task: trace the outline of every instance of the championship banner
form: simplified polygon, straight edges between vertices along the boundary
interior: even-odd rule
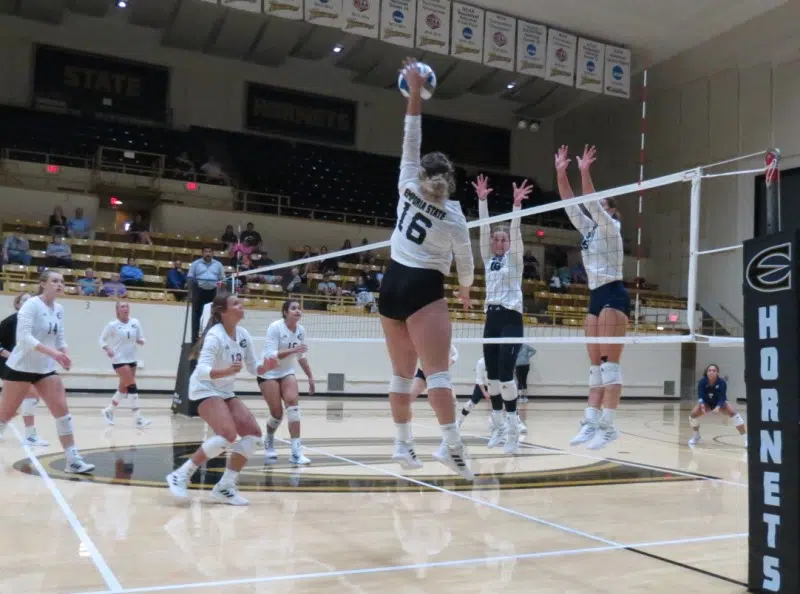
[[[344,21],[343,30],[355,34],[375,39],[379,37],[380,0],[344,0]]]
[[[605,45],[591,40],[580,38],[577,45],[577,57],[576,88],[589,91],[596,93],[603,93],[603,80],[605,69]]]
[[[298,138],[323,141],[347,145],[355,145],[357,107],[355,102],[253,83],[248,83],[245,119],[245,129],[260,132],[282,134]]]
[[[514,54],[516,42],[517,23],[515,18],[501,14],[487,11],[485,19],[484,49],[483,64],[512,72],[515,66],[514,61]]]
[[[538,24],[517,20],[516,69],[518,73],[544,78],[546,68],[547,28]]]
[[[253,12],[262,13],[262,0],[221,0],[221,5],[229,8]]]
[[[423,50],[445,55],[449,55],[450,43],[451,0],[418,0],[417,7],[416,32],[416,47]]]
[[[168,110],[169,71],[164,67],[41,45],[36,47],[34,72],[33,95],[35,103],[81,112],[110,114],[137,119],[162,122],[166,121]]]
[[[454,2],[452,11],[451,50],[451,55],[466,60],[481,63],[483,59],[484,21],[485,10],[458,2]]]
[[[800,329],[798,315],[798,272],[798,247],[800,239],[797,230],[758,237],[744,242],[744,337],[748,435],[749,548],[748,587],[750,592],[773,592],[789,594],[800,592],[800,475],[798,469],[800,462],[800,405],[799,388]]]
[[[381,7],[381,24],[380,39],[393,44],[410,48],[414,47],[415,22],[417,13],[417,0],[382,0]]]
[[[612,46],[606,46],[606,51],[604,85],[604,93],[608,95],[613,95],[626,98],[630,98],[631,59],[631,50]]]
[[[342,24],[342,0],[305,0],[305,20],[310,23],[330,27],[340,28]]]
[[[574,85],[577,37],[570,34],[552,29],[549,29],[547,43],[547,61],[545,75],[546,80],[570,86]]]
[[[303,0],[264,0],[264,12],[269,15],[292,20],[302,20],[304,16],[303,13]]]

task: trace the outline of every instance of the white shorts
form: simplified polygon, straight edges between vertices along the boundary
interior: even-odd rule
[[[200,382],[190,381],[189,392],[189,400],[194,401],[198,401],[213,397],[218,397],[227,400],[236,397],[235,392],[224,392],[217,390],[211,389]]]

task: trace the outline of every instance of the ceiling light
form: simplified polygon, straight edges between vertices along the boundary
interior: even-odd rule
[[[343,46],[340,44],[336,44],[333,48],[333,52],[339,54],[337,53],[341,53],[343,50]]]
[[[514,80],[506,85],[507,90],[511,90],[515,88],[517,84]]]
[[[129,5],[128,4],[127,0],[118,0],[116,4],[118,8],[125,8]]]

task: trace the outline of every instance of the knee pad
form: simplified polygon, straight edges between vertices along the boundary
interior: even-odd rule
[[[511,381],[507,382],[503,382],[501,385],[501,396],[504,401],[515,401],[518,397],[518,393],[516,383],[517,382]]]
[[[56,419],[56,424],[57,432],[59,436],[63,436],[72,435],[73,431],[72,418],[70,414],[64,416]]]
[[[736,427],[738,427],[745,424],[745,422],[741,414],[737,413],[736,413],[733,418]]]
[[[699,427],[699,422],[697,418],[690,416],[689,417],[689,424],[691,428],[696,429]]]
[[[620,366],[618,363],[611,363],[606,362],[600,366],[602,386],[619,385],[623,383]]]
[[[25,398],[22,403],[20,407],[20,414],[23,416],[33,416],[35,407],[37,406],[39,399],[37,398]]]
[[[126,389],[128,394],[138,394],[138,389],[137,385],[134,383],[129,385],[128,385]]]
[[[601,370],[601,366],[591,365],[589,372],[589,389],[594,388],[601,387],[603,384]]]
[[[500,381],[496,379],[494,380],[490,379],[488,383],[488,392],[490,396],[499,396],[501,393],[501,385]]]
[[[226,449],[231,446],[231,442],[223,437],[218,435],[214,435],[206,440],[201,447],[206,456],[210,459],[216,458],[218,456]]]
[[[452,390],[452,381],[450,371],[441,371],[427,376],[427,385],[428,389],[445,389]]]
[[[390,382],[389,391],[391,393],[406,394],[410,394],[412,390],[413,379],[409,378],[404,378],[399,376],[393,375]]]
[[[244,457],[249,459],[256,450],[264,447],[263,440],[257,436],[248,435],[243,437],[231,447],[231,451],[241,455]]]
[[[129,405],[131,409],[135,410],[139,409],[139,396],[137,392],[128,392],[127,398]]]
[[[295,405],[296,406],[291,406],[286,408],[286,413],[287,421],[291,423],[292,422],[300,422],[301,418],[301,412],[299,406]]]
[[[267,421],[266,425],[270,433],[274,433],[278,429],[282,422],[282,417],[277,419],[271,416],[270,416]]]

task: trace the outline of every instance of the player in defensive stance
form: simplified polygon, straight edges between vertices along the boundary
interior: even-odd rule
[[[139,429],[150,425],[151,421],[146,419],[141,416],[139,405],[139,396],[135,378],[137,365],[137,347],[145,343],[142,326],[138,319],[130,317],[130,305],[126,302],[116,302],[116,319],[108,323],[101,334],[99,342],[102,349],[111,360],[113,368],[119,379],[118,387],[109,404],[102,412],[104,418],[109,425],[114,425],[114,414],[123,397],[127,397],[128,403],[135,416],[135,424]]]
[[[484,263],[486,284],[484,338],[524,337],[522,312],[523,298],[521,286],[522,282],[524,247],[521,232],[521,218],[517,217],[511,220],[510,229],[500,227],[491,231],[488,225],[480,225],[481,254]],[[483,344],[483,351],[488,379],[488,390],[492,404],[491,435],[487,446],[494,449],[505,436],[504,453],[511,455],[517,452],[520,432],[517,408],[518,392],[514,374],[519,344]],[[492,191],[487,177],[480,175],[473,184],[479,199],[479,218],[484,219],[489,218],[487,199]],[[523,202],[534,188],[525,180],[519,188],[513,183],[513,211],[519,211]]]
[[[250,333],[238,325],[244,315],[243,307],[237,296],[219,295],[213,299],[211,318],[196,347],[199,352],[197,365],[190,379],[189,398],[197,406],[198,414],[216,434],[206,440],[184,464],[165,477],[171,493],[179,499],[188,499],[188,481],[200,465],[230,449],[230,455],[223,475],[210,493],[212,500],[237,506],[249,504],[248,500],[239,495],[236,483],[239,473],[255,450],[262,446],[261,429],[251,412],[233,391],[236,376],[244,366],[253,375],[261,374],[278,361],[264,361],[257,367]],[[242,437],[235,443],[237,435]]]
[[[274,436],[283,419],[283,408],[285,404],[291,443],[290,463],[294,465],[307,465],[311,461],[303,454],[300,436],[301,415],[298,403],[299,393],[296,375],[296,366],[299,365],[307,376],[309,384],[309,395],[313,395],[315,390],[313,375],[306,354],[308,347],[304,342],[306,338],[306,331],[299,323],[302,313],[299,301],[287,300],[282,305],[282,319],[272,323],[267,330],[267,338],[262,356],[266,360],[270,359],[279,361],[277,367],[259,375],[257,381],[261,392],[269,408],[270,416],[266,424],[265,455],[267,462],[277,461],[277,453],[274,447]]]
[[[6,362],[4,388],[0,405],[0,440],[7,424],[14,416],[25,398],[31,394],[31,388],[35,389],[54,417],[59,438],[66,455],[65,473],[85,473],[93,471],[96,465],[85,462],[74,444],[72,419],[66,401],[64,386],[56,371],[56,363],[69,372],[71,360],[67,353],[67,345],[64,332],[64,309],[55,299],[63,293],[64,283],[62,274],[46,269],[40,276],[39,294],[27,300],[21,307],[18,313],[15,347]]]
[[[626,335],[631,300],[623,283],[623,242],[620,229],[619,214],[613,199],[587,201],[583,209],[578,206],[565,207],[570,220],[583,237],[581,244],[583,263],[587,273],[590,292],[589,307],[585,322],[585,336],[590,337],[617,337]],[[599,344],[589,343],[587,347],[590,360],[588,405],[578,434],[570,442],[571,446],[587,443],[587,449],[597,450],[618,439],[620,434],[615,425],[615,416],[620,400],[623,382],[620,366],[623,344]],[[574,197],[567,174],[569,164],[568,147],[562,146],[554,157],[559,193],[562,200]],[[582,181],[582,191],[585,196],[595,192],[589,168],[596,161],[596,150],[587,146],[582,157],[577,159]]]
[[[474,274],[474,262],[467,223],[459,203],[448,198],[455,192],[455,174],[453,165],[443,153],[435,152],[420,157],[421,140],[421,91],[423,79],[414,60],[408,58],[403,66],[409,88],[400,174],[398,184],[397,223],[391,238],[391,259],[383,278],[380,291],[379,313],[393,372],[389,388],[389,399],[396,431],[393,459],[405,468],[421,468],[422,464],[415,451],[411,427],[411,392],[417,360],[421,361],[428,389],[428,400],[436,414],[443,438],[448,447],[447,465],[469,481],[475,479],[457,425],[448,363],[452,329],[445,293],[445,275],[449,274],[454,252],[459,280],[459,298],[466,309],[470,304],[469,294]]]
[[[709,364],[702,377],[698,382],[698,403],[690,413],[689,420],[693,433],[687,445],[694,446],[701,440],[698,418],[709,412],[717,413],[721,412],[734,420],[737,431],[744,437],[744,446],[747,447],[748,438],[746,425],[744,420],[733,405],[727,399],[727,382],[719,376],[719,367],[715,364]]]
[[[22,293],[14,299],[15,313],[9,316],[0,322],[0,377],[3,376],[6,361],[10,356],[16,343],[16,335],[18,312],[22,305],[32,296],[27,293]],[[49,446],[49,442],[38,436],[35,426],[34,410],[39,400],[38,395],[32,386],[30,393],[23,401],[19,411],[22,416],[25,429],[25,441],[27,445],[45,447]]]

